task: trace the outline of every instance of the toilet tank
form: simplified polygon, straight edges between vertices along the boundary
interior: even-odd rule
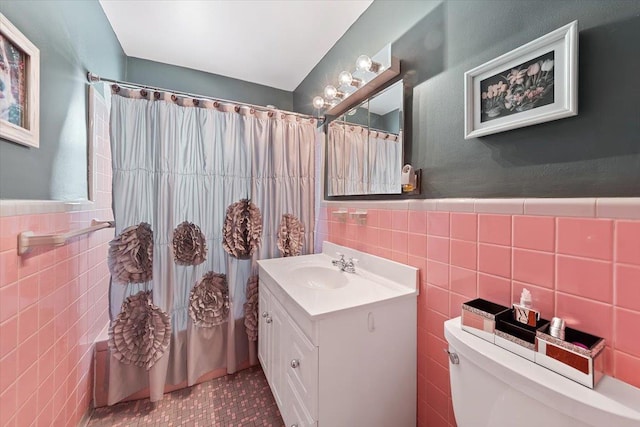
[[[445,322],[445,336],[449,344],[449,351],[458,355],[458,364],[450,362],[450,378],[453,407],[458,427],[571,427],[577,426],[640,427],[640,389],[610,377],[605,376],[594,390],[590,389],[462,330],[459,317]]]

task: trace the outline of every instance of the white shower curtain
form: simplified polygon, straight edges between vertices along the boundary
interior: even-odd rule
[[[152,290],[153,303],[169,314],[172,332],[169,349],[149,370],[120,362],[111,356],[109,379],[109,405],[149,386],[152,402],[161,399],[166,384],[193,383],[208,371],[224,368],[230,373],[235,372],[240,363],[248,360],[250,346],[243,325],[245,288],[249,275],[257,273],[255,259],[279,256],[276,244],[278,225],[283,213],[292,213],[305,224],[305,254],[313,251],[315,163],[314,139],[316,126],[312,119],[302,118],[276,111],[266,112],[209,101],[175,97],[170,94],[117,88],[117,94],[112,97],[111,122],[111,141],[113,165],[113,205],[117,234],[127,227],[145,222],[152,226],[154,244],[152,281],[142,284],[121,284],[112,282],[110,293],[110,313],[112,321],[119,314],[123,299],[142,290]],[[263,223],[262,245],[252,259],[235,259],[222,248],[222,230],[227,207],[231,204],[247,197],[262,211]],[[227,275],[230,302],[229,321],[211,328],[195,326],[188,315],[189,295],[195,283],[209,270]],[[196,267],[175,264],[171,247],[173,229],[184,220],[198,225],[206,238],[207,259]]]
[[[386,194],[399,193],[401,189],[402,145],[402,134],[397,135],[368,129],[369,128],[346,123],[332,122],[328,127],[328,167],[327,172],[329,188],[328,195],[332,196],[337,195]]]

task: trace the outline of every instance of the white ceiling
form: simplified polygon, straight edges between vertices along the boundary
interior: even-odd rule
[[[372,0],[311,0],[261,0],[211,1],[99,0],[126,55],[139,58],[195,69],[290,91],[294,90],[322,58],[372,2]]]

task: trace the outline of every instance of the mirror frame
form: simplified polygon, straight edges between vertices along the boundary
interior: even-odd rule
[[[392,193],[365,194],[357,195],[328,195],[329,190],[328,175],[328,154],[329,136],[328,127],[331,122],[341,117],[344,113],[338,115],[326,115],[323,125],[324,136],[323,159],[323,195],[325,201],[372,200],[380,200],[411,199],[420,198],[420,194]],[[413,114],[408,109],[412,104],[412,98],[413,88],[408,86],[401,76],[397,76],[380,87],[367,98],[362,100],[361,103],[374,97],[394,84],[398,82],[402,82],[403,89],[402,112],[403,146],[402,151],[403,165],[410,162],[411,156],[411,148],[412,134],[409,117]]]

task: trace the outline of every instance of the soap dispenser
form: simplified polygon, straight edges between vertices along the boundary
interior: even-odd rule
[[[540,313],[532,308],[532,298],[529,289],[523,288],[521,295],[519,304],[515,303],[513,305],[513,315],[515,320],[521,323],[531,326],[536,327],[537,322],[540,318]]]

